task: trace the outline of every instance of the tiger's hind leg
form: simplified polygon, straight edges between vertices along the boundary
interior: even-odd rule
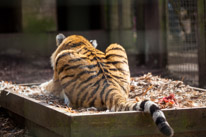
[[[53,82],[53,79],[49,80],[51,81],[47,81],[41,84],[40,86],[44,92],[44,93],[53,94],[57,96],[60,96],[60,98],[64,99],[64,104],[68,106],[69,107],[71,107],[70,101],[68,97],[66,95],[60,84],[58,83]]]
[[[96,60],[92,61],[91,60],[87,54],[82,54],[77,52],[73,50],[65,50],[61,52],[60,52],[56,59],[55,64],[56,64],[54,70],[55,70],[54,77],[54,78],[59,79],[62,87],[63,88],[66,95],[70,101],[72,106],[75,107],[87,107],[86,102],[82,101],[86,99],[86,94],[90,94],[88,93],[95,88],[91,86],[96,82],[93,78],[97,77],[101,77],[101,72],[97,66],[96,68],[97,64]]]
[[[107,61],[107,63],[109,67],[109,71],[110,71],[112,76],[116,77],[120,82],[122,86],[126,89],[127,96],[130,89],[130,74],[128,62],[127,55],[125,50],[121,45],[117,44],[112,44],[106,49],[105,53]]]
[[[59,82],[60,81],[55,81],[52,79],[50,80],[45,82],[40,85],[40,86],[43,90],[45,93],[54,94],[54,95],[58,95],[58,92],[59,94],[62,90],[62,88]]]

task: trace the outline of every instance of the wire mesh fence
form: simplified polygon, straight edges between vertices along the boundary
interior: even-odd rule
[[[197,32],[197,1],[195,0],[168,0],[167,7],[168,5],[168,10],[167,27],[168,25],[167,39],[168,63],[167,67],[169,71],[172,76],[185,81],[187,83],[196,86],[198,85],[198,53]]]

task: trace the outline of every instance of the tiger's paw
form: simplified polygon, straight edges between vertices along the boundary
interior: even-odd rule
[[[60,96],[62,96],[60,97],[64,99],[64,104],[68,106],[66,107],[71,107],[70,101],[68,97],[67,96],[64,91],[62,91]]]
[[[51,80],[49,81],[47,81],[43,83],[39,86],[43,92],[44,93],[49,93],[49,87],[48,87]]]

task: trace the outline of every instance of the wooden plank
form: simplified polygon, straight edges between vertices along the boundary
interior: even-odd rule
[[[101,137],[105,136],[110,137],[114,136],[118,137],[123,136],[131,136],[148,135],[157,134],[159,133],[152,121],[153,120],[147,117],[151,117],[150,116],[146,114],[144,114],[140,112],[131,112],[127,113],[115,113],[107,115],[100,115],[84,116],[72,117],[72,127],[71,125],[72,136],[79,137],[83,136],[85,133],[88,137],[91,136],[96,136]]]
[[[162,136],[157,129],[153,123],[152,119],[150,118],[149,114],[145,114],[141,112],[127,112],[125,113],[116,113],[108,115],[96,115],[80,116],[72,117],[72,124],[71,128],[72,134],[71,136],[80,137],[84,135],[84,134],[88,136],[108,136],[106,137],[115,136],[119,137],[134,136]],[[206,108],[196,108],[194,109],[186,109],[172,110],[164,111],[167,118],[169,122],[174,129],[176,136],[181,136],[184,134],[194,133],[199,132],[205,132],[206,130]]]
[[[142,112],[137,112],[133,111],[127,112],[111,112],[88,114],[76,114],[64,112],[54,107],[45,104],[39,101],[34,100],[24,96],[13,93],[9,93],[2,90],[0,98],[0,106],[1,106],[21,116],[35,124],[30,124],[30,126],[35,128],[34,132],[37,132],[39,127],[43,127],[40,129],[41,134],[44,133],[43,135],[55,133],[57,136],[68,137],[82,137],[80,136],[89,137],[111,137],[113,136],[118,137],[122,137],[149,136],[147,137],[156,136],[162,136],[156,127],[149,114],[146,114]],[[195,135],[199,134],[200,136],[206,133],[206,107],[202,108],[178,109],[163,110],[169,122],[174,129],[176,137],[180,136]]]
[[[60,113],[58,110],[51,106],[45,104],[39,101],[20,95],[14,93],[10,93],[7,95],[8,92],[4,91],[1,91],[0,102],[0,106],[9,110],[39,125],[48,129],[52,132],[54,132],[59,135],[66,137],[70,136],[70,125],[71,121],[70,117],[69,117],[63,113]]]
[[[199,88],[195,87],[191,87],[192,89],[197,91],[206,92],[206,89]]]
[[[60,135],[55,132],[54,132],[49,129],[39,125],[29,120],[25,120],[25,126],[28,130],[30,135],[33,137],[64,137]],[[70,135],[66,136],[69,137],[69,136]]]
[[[30,136],[35,137],[63,137],[59,135],[54,132],[53,132],[50,130],[33,122],[29,120],[24,118],[24,117],[18,115],[12,112],[7,110],[7,112],[12,119],[15,123],[15,124],[19,124],[17,125],[21,127],[26,127],[26,128],[28,131]],[[6,109],[3,110],[6,111]]]

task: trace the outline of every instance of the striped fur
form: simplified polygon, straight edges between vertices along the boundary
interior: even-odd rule
[[[140,110],[150,113],[153,119],[160,131],[164,134],[168,136],[173,136],[173,130],[169,125],[163,113],[155,103],[146,100],[142,102],[137,102],[137,103],[128,100],[128,93],[130,90],[130,73],[128,65],[128,61],[126,53],[124,48],[117,44],[112,44],[106,49],[105,53],[98,50],[86,39],[84,37],[77,35],[73,35],[64,39],[60,39],[60,43],[61,43],[51,57],[51,63],[54,71],[53,80],[44,85],[45,89],[51,92],[58,94],[63,91],[64,92],[64,96],[68,97],[71,106],[75,108],[82,107],[95,107],[99,109],[105,108],[112,111],[117,111]]]

